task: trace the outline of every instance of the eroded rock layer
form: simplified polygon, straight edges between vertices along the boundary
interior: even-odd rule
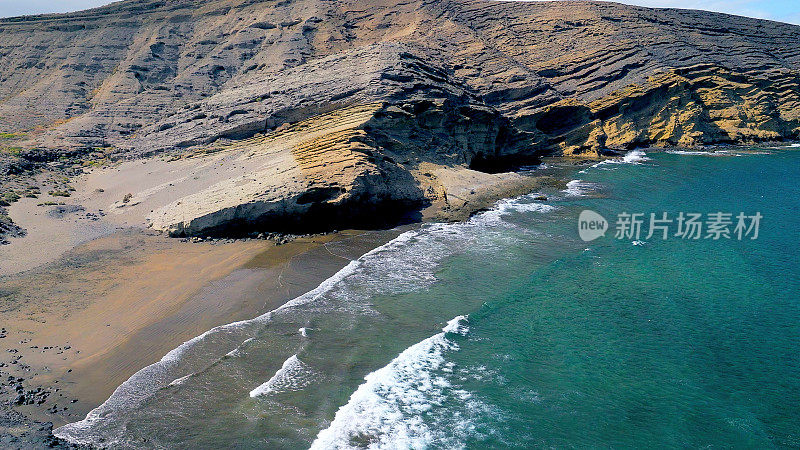
[[[72,14],[0,19],[0,132],[15,137],[13,144],[0,141],[5,150],[0,166],[5,173],[20,173],[60,159],[79,160],[99,148],[116,157],[145,157],[165,152],[200,158],[207,151],[241,152],[253,168],[247,176],[225,179],[157,208],[148,218],[150,226],[177,234],[196,234],[240,227],[308,227],[320,220],[329,226],[365,223],[390,211],[405,214],[440,197],[420,176],[422,164],[494,173],[552,154],[599,156],[608,151],[644,146],[689,146],[796,139],[800,136],[800,26],[690,10],[651,9],[601,2],[509,2],[482,0],[243,0],[183,1],[127,0],[104,7]]]

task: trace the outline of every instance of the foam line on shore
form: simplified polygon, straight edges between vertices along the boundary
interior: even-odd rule
[[[388,243],[374,249],[357,260],[352,261],[332,276],[324,281],[316,288],[298,297],[275,309],[253,319],[245,320],[215,327],[184,343],[167,353],[161,360],[138,371],[115,390],[105,402],[88,413],[83,420],[65,425],[55,430],[54,435],[74,443],[88,445],[96,442],[90,431],[99,421],[110,420],[113,411],[132,408],[140,404],[159,390],[178,380],[184,381],[190,374],[175,374],[181,356],[210,336],[225,333],[233,333],[249,326],[268,322],[274,313],[295,306],[314,301],[342,280],[353,274],[360,265],[363,258],[369,255],[408,239],[407,235],[415,233],[410,230]],[[113,445],[120,436],[110,439],[105,436],[104,445]],[[232,355],[251,338],[249,337],[227,354]],[[218,358],[206,362],[206,366],[213,364]]]
[[[513,226],[498,218],[498,211],[545,212],[553,210],[550,205],[530,202],[529,195],[498,202],[492,210],[473,216],[469,221],[452,224],[429,224],[418,230],[407,231],[349,263],[314,289],[269,312],[255,318],[231,323],[213,328],[171,350],[159,361],[140,370],[119,386],[105,402],[87,414],[83,420],[66,425],[54,431],[57,436],[78,444],[93,444],[102,441],[106,446],[124,440],[123,430],[126,417],[121,411],[129,411],[141,404],[160,390],[179,380],[178,384],[185,382],[187,374],[200,374],[226,356],[217,356],[215,349],[227,345],[233,348],[225,355],[232,357],[270,322],[275,314],[317,301],[354,274],[362,272],[368,278],[357,283],[368,291],[366,296],[419,289],[436,281],[435,268],[440,261],[453,253],[448,250],[457,248],[495,245],[490,238],[477,241],[475,236],[484,236],[487,232],[498,234],[491,229],[500,225]],[[368,304],[350,299],[355,313],[368,313]],[[181,360],[190,350],[193,356],[189,362],[182,364]],[[484,230],[476,235],[475,228]],[[297,338],[303,339],[301,331]],[[122,424],[113,422],[121,420]],[[391,261],[387,262],[387,254]]]

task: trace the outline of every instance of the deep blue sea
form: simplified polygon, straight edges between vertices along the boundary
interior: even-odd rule
[[[799,448],[800,437],[800,149],[729,149],[710,152],[635,152],[624,158],[573,171],[567,188],[540,192],[549,200],[536,202],[536,194],[505,201],[464,223],[424,225],[359,258],[315,290],[262,317],[217,328],[167,354],[162,361],[139,372],[84,421],[62,427],[57,434],[72,440],[119,447],[238,448],[482,448],[583,447]],[[608,220],[606,235],[587,243],[579,237],[579,214],[588,209]],[[680,213],[702,226],[698,240],[677,235]],[[648,239],[651,213],[668,222]],[[641,219],[640,235],[626,232],[629,218]]]

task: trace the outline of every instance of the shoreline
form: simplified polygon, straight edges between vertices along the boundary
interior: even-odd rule
[[[305,236],[281,245],[259,240],[239,241],[224,244],[194,243],[129,230],[91,241],[76,248],[54,264],[18,275],[2,277],[4,295],[0,304],[9,321],[4,321],[0,342],[1,411],[5,414],[22,414],[28,421],[58,426],[81,419],[91,410],[103,403],[119,385],[140,369],[155,362],[182,343],[216,326],[251,318],[273,309],[310,290],[362,254],[394,238],[401,231],[345,231],[323,235]],[[25,404],[5,409],[19,398],[17,385],[21,385]],[[24,381],[6,384],[8,376]],[[34,431],[34,426],[22,426],[26,433]]]
[[[565,183],[564,175],[579,164],[573,160],[553,164],[554,168],[522,174],[486,175],[475,181],[473,173],[459,174],[447,173],[438,181],[459,194],[422,210],[422,221],[387,230],[349,231],[301,236],[289,241],[254,239],[178,239],[135,226],[115,220],[98,219],[109,228],[99,236],[85,236],[82,226],[50,227],[64,243],[75,242],[75,246],[48,256],[51,261],[20,272],[0,275],[0,308],[9,319],[0,339],[0,383],[13,376],[19,381],[0,384],[0,413],[23,415],[10,423],[36,436],[34,429],[43,424],[38,443],[52,438],[50,424],[56,427],[83,419],[87,413],[107,400],[116,388],[141,369],[153,363],[174,348],[216,326],[257,317],[313,289],[352,260],[389,241],[404,231],[426,222],[458,222],[488,208],[497,201]],[[103,204],[91,199],[91,185],[80,190],[72,201],[96,210]],[[45,213],[46,220],[56,224],[60,221]],[[45,236],[39,236],[40,243],[47,246]]]
[[[0,337],[0,383],[10,376],[22,378],[23,393],[35,403],[6,409],[0,401],[0,415],[23,414],[14,423],[27,422],[26,429],[33,430],[36,424],[51,423],[56,427],[83,419],[87,413],[107,400],[114,390],[139,370],[155,362],[181,344],[217,326],[260,316],[311,290],[354,259],[398,236],[401,232],[419,226],[420,222],[388,230],[362,231],[351,230],[328,234],[301,236],[280,246],[268,240],[248,239],[193,242],[143,230],[125,229],[81,244],[54,263],[18,274],[1,276],[0,308],[10,319]],[[551,159],[547,169],[534,169],[528,183],[514,185],[517,190],[485,189],[473,193],[471,200],[450,211],[451,217],[427,216],[425,221],[463,221],[500,199],[532,192],[538,187],[552,187],[562,184],[581,168],[598,162],[593,160]],[[16,385],[0,385],[0,397],[14,402]],[[441,205],[431,205],[442,213]],[[4,428],[0,419],[0,435]]]

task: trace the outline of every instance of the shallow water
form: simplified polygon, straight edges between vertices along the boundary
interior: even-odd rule
[[[176,350],[132,378],[84,421],[58,429],[57,434],[74,440],[120,446],[322,448],[355,446],[425,448],[636,446],[797,447],[800,443],[800,356],[800,261],[798,255],[800,152],[783,149],[706,154],[640,153],[582,170],[564,192],[546,192],[551,201],[536,202],[533,195],[506,201],[465,223],[427,225],[404,234],[354,262],[312,292],[265,316],[215,329]],[[578,238],[577,217],[584,208],[594,210],[614,224],[619,213],[738,212],[763,214],[759,239],[615,239],[613,229],[593,243]]]

